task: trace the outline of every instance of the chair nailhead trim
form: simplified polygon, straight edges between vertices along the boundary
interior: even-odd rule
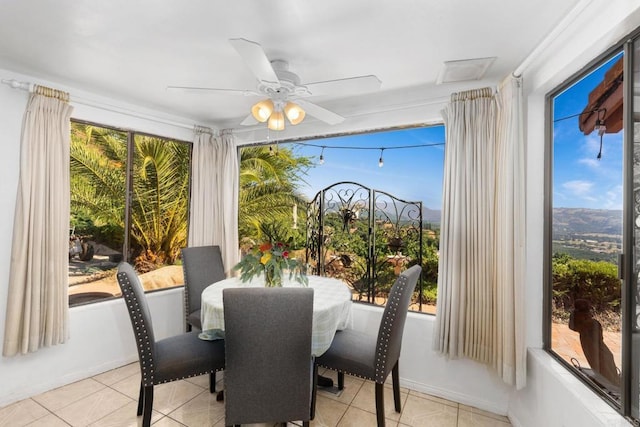
[[[220,371],[224,368],[219,368],[206,370],[178,378],[174,378],[163,380],[155,380],[155,367],[153,361],[153,343],[149,340],[149,336],[146,325],[143,318],[141,309],[133,291],[133,287],[126,273],[118,273],[118,279],[121,285],[124,299],[129,309],[129,313],[134,327],[134,332],[139,355],[142,379],[141,380],[143,386],[145,387],[202,375]]]

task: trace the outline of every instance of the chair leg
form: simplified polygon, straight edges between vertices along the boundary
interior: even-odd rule
[[[311,407],[310,419],[313,420],[315,417],[316,404],[317,390],[318,385],[317,383],[318,369],[318,365],[314,364],[313,363],[312,384]]]
[[[151,421],[153,398],[154,391],[153,390],[153,386],[144,387],[144,409],[143,420],[142,427],[150,427]]]
[[[401,400],[400,396],[399,377],[399,370],[398,363],[397,361],[392,370],[392,377],[393,389],[395,409],[396,412],[401,412]]]
[[[210,393],[215,393],[216,391],[216,373],[215,371],[210,373],[209,382]]]
[[[139,398],[138,401],[137,416],[138,416],[142,415],[144,402],[144,388],[142,382],[140,384]]]
[[[376,407],[377,423],[378,427],[385,427],[385,421],[384,398],[384,383],[375,383],[375,393]]]
[[[344,372],[339,372],[337,373],[338,383],[338,388],[339,390],[343,390],[344,388],[344,380],[345,376]]]
[[[310,422],[308,421],[303,421],[303,427],[308,427],[310,426]]]

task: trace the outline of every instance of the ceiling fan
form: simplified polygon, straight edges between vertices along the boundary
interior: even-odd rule
[[[361,76],[302,84],[298,75],[290,71],[287,62],[283,60],[269,60],[260,44],[241,38],[229,39],[229,41],[256,77],[258,82],[256,90],[247,90],[201,87],[177,86],[167,86],[171,90],[188,90],[216,92],[249,96],[261,96],[265,98],[253,105],[251,112],[240,124],[245,125],[252,125],[258,122],[267,122],[270,130],[283,130],[285,126],[285,116],[293,126],[302,122],[307,114],[329,124],[336,124],[343,121],[344,117],[309,101],[303,98],[320,95],[347,94],[363,93],[378,90],[381,84],[380,80],[374,75]]]

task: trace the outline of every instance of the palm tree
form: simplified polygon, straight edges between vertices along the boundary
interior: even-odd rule
[[[130,253],[136,260],[136,267],[141,271],[147,271],[161,265],[174,262],[181,247],[186,245],[189,186],[189,165],[190,147],[186,144],[144,135],[135,135],[134,141],[133,172],[131,179],[132,196],[129,211]],[[96,227],[111,229],[113,236],[110,243],[117,246],[124,237],[127,175],[127,133],[120,131],[85,124],[73,123],[71,143],[71,216],[90,218]]]
[[[290,233],[293,223],[292,216],[293,206],[297,205],[299,214],[305,213],[307,201],[298,190],[299,185],[304,182],[303,177],[308,169],[312,164],[310,158],[298,156],[289,149],[278,148],[277,151],[267,146],[250,146],[241,149],[240,158],[239,224],[239,234],[241,241],[245,238],[256,240],[262,240],[275,237],[265,235],[267,229],[277,233]],[[287,240],[287,236],[276,236],[282,240]]]

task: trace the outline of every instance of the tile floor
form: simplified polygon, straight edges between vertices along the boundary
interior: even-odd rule
[[[136,416],[140,376],[137,362],[15,403],[0,409],[0,426],[44,426],[48,427],[67,426],[141,426],[141,417]],[[215,395],[208,392],[208,376],[203,376],[156,386],[154,393],[154,408],[151,425],[158,427],[195,426],[224,426],[224,402],[216,402]],[[391,386],[387,385],[385,395],[387,426],[480,427],[507,427],[511,425],[507,418],[453,402],[402,388],[402,413],[394,412]],[[339,396],[323,390],[318,392],[316,417],[311,426],[376,426],[374,383],[347,376],[345,380],[345,388]],[[333,372],[324,374],[331,377]]]

